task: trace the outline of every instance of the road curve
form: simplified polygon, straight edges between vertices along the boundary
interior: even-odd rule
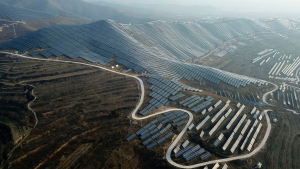
[[[251,157],[252,156],[259,152],[260,150],[265,144],[268,138],[271,131],[271,124],[270,119],[267,113],[266,114],[267,123],[268,125],[267,130],[265,135],[259,146],[250,153],[249,154],[233,157],[222,159],[210,161],[193,165],[187,166],[182,165],[174,162],[171,158],[171,153],[173,149],[176,145],[180,139],[183,134],[178,136],[174,142],[172,143],[167,152],[167,159],[169,163],[177,167],[182,168],[194,168],[208,165],[218,163],[222,163],[231,161],[235,160],[239,160]],[[263,110],[266,111],[272,111],[270,110]],[[188,126],[184,127],[187,128],[187,127]]]
[[[275,87],[276,88],[268,92],[263,95],[263,102],[268,105],[271,106],[275,106],[273,105],[268,103],[266,100],[267,95],[268,95],[276,91],[277,89],[278,91],[278,86],[276,84],[269,82],[267,83],[274,85]]]
[[[34,110],[32,110],[30,106],[31,106],[31,104],[35,101],[37,97],[34,94],[34,92],[35,86],[31,85],[28,85],[34,88],[31,91],[31,95],[34,96],[34,99],[27,104],[27,108],[31,111],[35,118],[35,124],[33,128],[28,132],[30,133],[27,133],[23,139],[9,152],[8,157],[5,161],[2,161],[0,168],[1,169],[5,167],[6,163],[9,159],[11,156],[11,155],[15,149],[21,145],[24,141],[36,127],[38,123],[38,119]],[[23,85],[22,83],[21,85]]]
[[[287,109],[287,110],[292,112],[296,115],[300,115],[300,113],[297,113],[297,112],[293,110]]]
[[[112,72],[118,74],[127,76],[132,77],[136,79],[140,82],[141,92],[141,97],[136,107],[132,112],[132,118],[136,120],[141,120],[145,119],[164,113],[168,111],[176,111],[180,110],[188,114],[189,116],[189,120],[184,128],[177,137],[168,149],[167,153],[166,154],[167,161],[174,166],[181,168],[192,168],[199,167],[211,164],[223,162],[227,162],[235,160],[248,158],[252,156],[258,152],[265,144],[269,136],[271,129],[271,125],[269,117],[267,113],[266,112],[266,117],[268,126],[267,131],[264,137],[264,138],[258,147],[250,153],[245,155],[239,156],[223,159],[206,162],[188,166],[186,166],[179,164],[175,163],[171,158],[171,153],[173,149],[179,141],[186,131],[188,127],[191,123],[193,119],[193,114],[187,110],[174,108],[168,109],[167,110],[150,115],[142,117],[137,117],[136,114],[143,102],[145,96],[144,85],[142,80],[136,76],[118,72],[105,68],[91,64],[84,63],[80,62],[70,61],[58,60],[48,59],[36,58],[25,56],[19,54],[15,54],[7,52],[0,52],[1,53],[8,54],[24,58],[36,60],[47,61],[57,62],[68,63],[84,65],[93,67],[101,69]],[[278,89],[278,85],[272,84],[276,86],[276,89],[265,94],[264,97],[264,101],[266,95],[269,94]],[[266,110],[264,111],[268,111],[270,110]]]
[[[298,76],[298,71],[299,73],[300,68],[298,68],[295,75],[297,79],[298,80],[294,83],[297,84],[298,84],[298,83],[300,80]]]

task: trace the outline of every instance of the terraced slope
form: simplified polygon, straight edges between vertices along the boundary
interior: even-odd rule
[[[14,59],[0,56],[3,72],[9,68],[9,75],[3,76],[4,80],[20,83],[31,84],[36,86],[34,92],[37,97],[37,99],[31,107],[37,114],[39,122],[37,126],[21,146],[15,150],[8,163],[11,168],[34,168],[40,166],[37,168],[55,168],[70,155],[87,142],[92,144],[89,149],[76,158],[77,160],[72,162],[72,166],[86,166],[87,162],[90,166],[101,168],[104,164],[112,150],[121,145],[125,137],[130,126],[128,115],[137,104],[139,97],[139,91],[136,83],[133,79],[92,68],[81,65]]]

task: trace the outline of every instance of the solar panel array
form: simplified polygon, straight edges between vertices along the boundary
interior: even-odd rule
[[[197,97],[197,95],[192,95],[194,96],[191,96],[179,102],[179,104],[183,105],[185,103]]]
[[[186,148],[186,147],[189,143],[189,141],[187,139],[182,145],[182,147]]]
[[[247,100],[243,99],[238,101],[249,104],[252,104],[256,106],[260,106],[261,107],[267,105],[265,103],[257,102],[249,100]]]
[[[235,134],[233,131],[230,136],[225,143],[222,148],[224,151],[227,149],[233,138]]]
[[[175,155],[176,159],[177,158],[182,155],[186,152],[193,148],[193,147],[194,146],[190,145],[185,148],[181,150],[177,153]]]
[[[237,139],[231,149],[230,148],[231,153],[234,153],[235,150],[243,137],[243,135],[239,135],[238,139]]]
[[[185,158],[189,156],[196,151],[201,148],[200,145],[197,145],[191,149],[183,154],[184,159]]]
[[[176,154],[180,149],[180,145],[179,145],[172,151]]]
[[[22,52],[33,49],[48,47],[47,52],[43,53],[45,56],[54,55],[64,55],[73,58],[80,57],[92,62],[97,62],[104,65],[108,63],[114,54],[115,56],[115,62],[135,71],[139,73],[148,72],[150,76],[157,75],[169,78],[176,82],[184,77],[187,80],[194,79],[198,81],[207,80],[217,84],[222,81],[234,87],[245,86],[251,83],[258,83],[256,79],[228,72],[205,66],[186,63],[187,60],[200,56],[210,51],[227,40],[243,36],[262,30],[279,28],[284,29],[288,29],[290,21],[277,19],[265,21],[264,20],[238,19],[227,22],[223,22],[219,19],[218,22],[210,23],[200,21],[195,23],[154,21],[141,24],[131,25],[120,24],[112,20],[100,21],[84,25],[57,25],[42,29],[14,40],[0,44],[0,49],[5,50],[11,48]]]
[[[192,130],[193,129],[195,125],[193,123],[187,128],[190,130]]]
[[[216,169],[219,168],[220,164],[219,166],[219,163],[216,163],[212,169]]]
[[[214,108],[218,107],[222,102],[220,99],[214,106]]]
[[[129,141],[131,140],[136,136],[138,136],[134,133],[125,140]]]
[[[258,124],[258,120],[255,120],[255,121],[247,135],[246,138],[243,143],[240,149],[243,151],[245,146],[247,142],[250,137],[251,133],[253,132],[256,125]]]
[[[212,98],[207,99],[209,100],[205,99],[208,100],[198,105],[191,109],[193,112],[197,112],[201,110],[211,104],[213,103],[211,102],[215,99]]]
[[[158,144],[160,144],[165,141],[165,140],[175,134],[172,132],[171,132],[169,133],[163,137],[158,140],[157,143]]]
[[[231,107],[227,112],[226,111],[225,117],[228,117],[232,111]]]
[[[229,105],[229,103],[226,103],[224,107],[213,117],[211,121],[212,121],[213,124],[219,116],[226,110]]]
[[[129,141],[136,137],[136,136],[140,136],[141,139],[144,140],[142,143],[144,145],[149,149],[157,145],[161,144],[167,139],[173,136],[174,134],[173,132],[169,132],[169,133],[163,136],[164,133],[172,127],[172,125],[171,124],[167,124],[162,130],[163,125],[172,119],[178,117],[180,117],[187,118],[183,116],[188,116],[188,115],[181,111],[178,111],[174,112],[170,111],[163,114],[164,116],[155,119],[150,122],[133,134],[126,138],[127,141]],[[161,122],[157,125],[154,123],[159,123],[157,122]],[[157,141],[154,140],[160,137]]]
[[[29,52],[29,56],[35,56],[39,54],[39,53],[35,51],[30,53]]]
[[[148,89],[152,90],[152,92],[148,95],[153,98],[149,101],[149,105],[139,112],[139,114],[143,115],[143,116],[147,114],[151,111],[156,108],[159,108],[164,105],[166,106],[170,104],[170,102],[168,98],[170,95],[174,95],[179,91],[182,89],[184,89],[194,91],[198,91],[198,89],[192,88],[185,85],[179,82],[174,82],[160,76],[156,75],[157,76],[152,76],[147,82],[153,85]],[[182,94],[174,98],[179,98],[185,96]],[[172,97],[171,97],[171,98],[175,99]]]
[[[247,115],[245,113],[242,118],[240,120],[236,127],[234,128],[233,132],[237,133],[237,132],[244,121],[246,119]]]
[[[186,115],[179,117],[173,120],[173,123],[175,123],[188,117],[189,117],[187,114]]]
[[[159,145],[155,142],[153,143],[152,143],[146,146],[147,148],[148,149],[149,149],[157,145]]]
[[[59,16],[51,13],[39,11],[22,8],[17,7],[4,3],[0,2],[0,18],[3,19],[7,19],[15,21],[28,20],[48,19],[51,18]]]
[[[200,123],[196,126],[196,130],[199,130],[207,121],[210,117],[209,114],[205,119],[200,122],[202,123]]]
[[[214,146],[218,146],[218,144],[219,144],[221,140],[217,139],[216,140],[214,143]]]
[[[223,169],[227,169],[228,168],[228,164],[227,166],[226,162],[222,168]]]
[[[223,138],[224,137],[223,133],[221,133],[214,143],[214,146],[218,146],[218,145]]]
[[[185,124],[185,121],[181,121],[175,125],[177,126],[177,127],[182,125]]]
[[[231,120],[226,127],[226,129],[229,129],[235,121],[237,118],[241,113],[244,109],[245,107],[243,104],[241,107]]]
[[[221,118],[210,131],[209,133],[210,137],[217,129],[225,119],[225,116],[222,116]]]

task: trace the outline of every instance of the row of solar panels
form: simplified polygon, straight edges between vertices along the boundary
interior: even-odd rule
[[[203,109],[211,104],[212,104],[212,100],[213,100],[215,99],[211,98],[210,99],[198,105],[191,109],[193,112],[198,112],[198,111]]]
[[[184,115],[185,113],[181,111],[178,111],[174,112],[170,111],[163,114],[165,115],[161,117],[153,120],[149,123],[147,124],[135,133],[134,133],[125,139],[128,141],[130,141],[131,140],[138,135],[141,135],[141,139],[144,140],[145,138],[150,137],[144,141],[143,141],[143,145],[146,145],[147,149],[151,148],[163,142],[174,134],[173,132],[170,132],[166,135],[162,137],[155,142],[151,143],[152,144],[147,145],[149,143],[158,137],[165,132],[173,125],[169,124],[164,128],[160,131],[159,131],[166,120],[169,121],[173,119],[178,117],[183,119],[187,117],[189,115]],[[156,127],[155,123],[160,122],[158,121],[163,121],[157,126]]]
[[[177,158],[181,156],[181,155],[188,161],[196,157],[205,152],[205,149],[200,147],[201,146],[197,145],[194,147],[191,145],[190,145],[185,148],[181,150],[176,153],[175,152],[175,157]],[[206,153],[200,157],[203,160],[211,156],[210,152]]]
[[[160,76],[152,76],[147,82],[151,84],[153,84],[149,89],[153,91],[153,92],[148,95],[153,98],[149,101],[149,105],[139,112],[139,114],[144,115],[148,114],[151,111],[155,108],[159,108],[164,105],[167,106],[171,103],[170,102],[167,98],[168,97],[172,94],[173,95],[175,95],[178,91],[182,89],[180,86],[186,86],[184,85],[179,83],[179,84],[172,81],[170,81]]]
[[[169,100],[174,101],[179,99],[185,96],[185,94],[180,93],[176,95],[169,98]]]
[[[175,118],[179,118],[183,119],[186,118],[186,115],[184,115],[185,113],[181,111],[178,111],[174,112],[171,111],[164,113],[164,116],[157,119],[155,119],[146,125],[138,131],[135,133],[138,135],[142,135],[142,133],[146,133],[150,130],[148,129],[152,129],[155,128],[150,126],[155,126],[155,123],[161,121],[162,121],[157,128],[159,128],[160,129],[162,125],[170,121]],[[169,128],[172,126],[170,125],[169,125],[165,128]],[[163,133],[162,131],[161,133]],[[182,116],[183,115],[185,116]]]
[[[175,133],[171,132],[169,133],[160,139],[158,141],[151,144],[145,147],[147,147],[147,149],[149,149],[159,144],[160,144],[168,138],[174,135],[174,134]]]

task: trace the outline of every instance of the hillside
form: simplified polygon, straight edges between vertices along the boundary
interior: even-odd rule
[[[0,1],[0,18],[3,19],[8,19],[14,21],[27,20],[46,19],[57,17],[59,15],[57,15],[47,12],[40,11],[27,9],[13,6],[5,3],[1,3]]]
[[[33,116],[26,108],[27,98],[23,95],[26,88],[18,84],[31,84],[35,86],[33,93],[37,98],[31,108],[36,112],[38,120],[38,124],[29,136],[13,154],[10,158],[7,166],[12,169],[25,168],[55,168],[64,162],[60,168],[64,169],[77,167],[82,168],[93,167],[102,169],[112,150],[124,144],[123,140],[132,129],[128,115],[138,102],[139,96],[138,86],[134,79],[129,78],[102,70],[88,67],[83,65],[36,61],[24,59],[14,59],[1,55],[0,86],[1,91],[0,96],[1,103],[6,102],[5,106],[1,106],[1,110],[6,112],[0,114],[10,119],[10,127],[14,129],[12,135],[16,137],[27,131],[27,127],[35,123]],[[87,148],[74,158],[69,159],[75,150],[80,152],[81,148]],[[5,144],[10,142],[11,138],[8,136],[3,138]],[[22,123],[23,119],[29,119],[27,126]],[[8,130],[0,126],[0,133]],[[0,115],[0,123],[3,123],[3,119]],[[11,133],[7,131],[7,136]],[[63,166],[68,164],[68,168]],[[78,61],[83,62],[80,58]],[[2,141],[0,141],[0,149]],[[40,163],[41,167],[37,167]],[[10,151],[5,150],[6,153]]]
[[[102,1],[99,1],[91,3],[99,5],[114,7],[113,8],[133,11],[140,12],[145,12],[157,15],[158,14],[179,15],[191,15],[207,13],[212,13],[219,12],[223,11],[223,10],[210,6],[196,6],[198,5],[191,6],[187,6],[172,4],[145,4],[141,3],[125,4],[121,4],[113,3]]]
[[[75,19],[81,19],[98,20],[111,19],[121,23],[139,23],[151,20],[147,18],[141,18],[127,14],[128,13],[123,13],[113,8],[107,6],[103,6],[95,5],[79,0],[0,0],[3,2],[12,5],[29,9],[37,10],[42,11],[49,12],[65,17]]]
[[[110,62],[113,56],[117,56],[114,61],[140,73],[147,72],[150,74],[156,74],[178,80],[183,78],[189,81],[193,79],[201,82],[204,78],[216,84],[224,82],[234,87],[245,86],[250,83],[257,83],[257,80],[242,76],[236,75],[216,69],[200,65],[196,65],[187,63],[194,59],[198,59],[213,50],[224,42],[234,38],[237,38],[258,32],[269,30],[278,31],[286,30],[290,24],[290,20],[273,20],[227,19],[221,19],[208,22],[182,23],[168,22],[158,21],[141,24],[123,25],[112,21],[99,21],[87,25],[65,26],[57,26],[46,29],[43,29],[19,39],[15,39],[14,41],[1,44],[0,49],[6,50],[13,48],[21,52],[36,50],[38,48],[47,49],[39,53],[47,58],[52,55],[59,56],[64,55],[73,58],[81,57],[89,61],[96,62],[105,65]],[[25,39],[32,39],[36,39],[28,45]],[[177,70],[183,63],[184,65],[181,71]],[[15,43],[20,44],[26,43],[26,45],[14,45]]]
[[[14,25],[16,31],[17,37],[23,36],[27,34],[35,31],[39,29],[55,25],[63,24],[67,25],[80,24],[85,24],[90,22],[87,20],[81,20],[71,19],[62,17],[58,17],[47,19],[31,20],[20,22],[16,22],[5,20],[1,20],[0,25],[0,43],[2,43],[13,39],[13,30],[12,25]],[[3,25],[6,24],[6,26]]]

